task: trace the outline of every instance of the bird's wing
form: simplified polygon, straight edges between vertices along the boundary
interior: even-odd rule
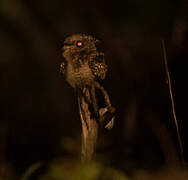
[[[89,62],[89,66],[92,71],[93,74],[97,80],[104,80],[106,75],[107,69],[107,65],[105,64],[105,60],[103,55],[98,55]]]

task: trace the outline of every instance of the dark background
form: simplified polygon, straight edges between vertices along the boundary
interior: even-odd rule
[[[104,42],[106,59],[109,69],[104,85],[110,96],[112,103],[117,110],[116,124],[112,131],[102,133],[99,141],[97,158],[102,159],[111,166],[131,172],[138,168],[154,169],[164,166],[177,166],[180,153],[175,126],[173,119],[169,91],[166,79],[161,46],[161,39],[165,39],[170,73],[172,80],[176,111],[183,143],[185,160],[188,161],[188,145],[186,141],[188,124],[186,120],[187,114],[187,86],[187,48],[188,42],[187,19],[188,3],[184,0],[157,0],[95,1],[80,0],[76,1],[70,0],[65,1],[55,0],[51,1],[41,0],[36,1],[30,0],[0,0],[0,135],[0,160],[3,168],[8,162],[17,173],[21,173],[32,164],[40,161],[49,162],[56,158],[80,158],[80,140],[81,126],[78,113],[76,97],[72,88],[68,85],[59,71],[61,60],[61,48],[65,37],[75,33],[83,33],[90,34]]]

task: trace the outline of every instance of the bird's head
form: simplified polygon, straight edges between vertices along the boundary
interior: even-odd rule
[[[91,58],[95,57],[97,53],[103,53],[103,49],[101,47],[101,41],[98,40],[89,35],[81,34],[75,34],[71,36],[70,36],[65,39],[63,48],[61,49],[63,50],[62,55],[68,62],[74,62],[80,60],[83,62],[88,60]]]

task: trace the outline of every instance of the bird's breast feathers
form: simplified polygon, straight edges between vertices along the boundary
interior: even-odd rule
[[[67,71],[66,78],[68,82],[73,88],[78,87],[83,87],[87,85],[91,85],[94,81],[94,79],[95,79],[93,74],[90,68],[89,67],[88,62],[83,63],[80,67],[75,69],[71,63],[68,63],[67,67]]]

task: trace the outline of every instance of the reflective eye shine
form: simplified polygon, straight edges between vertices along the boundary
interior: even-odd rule
[[[77,41],[76,44],[77,47],[82,47],[83,46],[83,42],[81,41]]]

